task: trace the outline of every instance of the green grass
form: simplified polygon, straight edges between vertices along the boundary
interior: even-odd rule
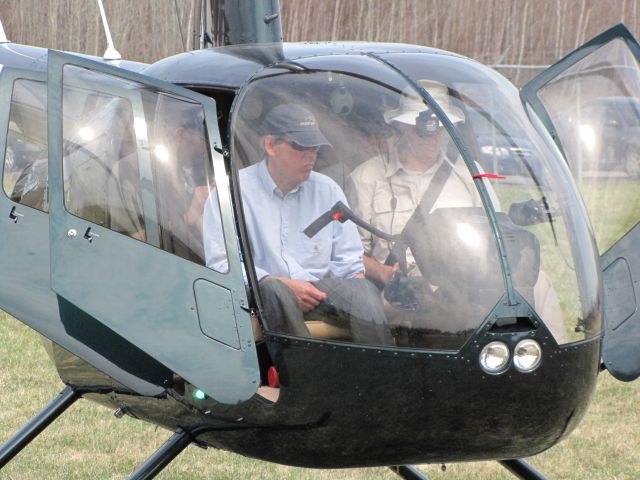
[[[627,179],[613,179],[609,181],[603,180],[598,181],[592,180],[584,180],[579,186],[593,226],[600,253],[604,253],[621,236],[640,221],[640,181]]]
[[[0,472],[0,479],[12,480],[33,479],[124,479],[170,436],[170,432],[128,417],[116,419],[110,410],[85,400],[80,400],[23,451]],[[630,480],[640,478],[640,383],[625,384],[615,381],[606,373],[601,376],[595,399],[586,417],[572,436],[549,451],[532,458],[531,463],[552,479]],[[62,386],[37,334],[7,315],[0,313],[0,363],[3,367],[0,376],[0,440],[6,440],[58,393]],[[312,470],[274,465],[211,449],[205,450],[191,446],[157,477],[164,480],[229,479],[244,478],[290,480],[332,479],[377,480],[400,478],[385,468],[335,470]],[[419,467],[433,480],[513,479],[507,472],[495,462],[449,464],[443,473],[439,464]]]
[[[640,220],[640,180],[612,175],[591,175],[580,182],[579,188],[591,222],[600,253],[603,253]],[[583,334],[575,332],[576,319],[583,317],[579,288],[575,272],[576,262],[572,252],[574,239],[567,235],[567,219],[560,213],[554,216],[553,224],[546,222],[524,227],[536,235],[540,243],[541,251],[541,269],[548,277],[557,295],[562,312],[566,341],[576,341],[583,338]],[[502,210],[507,211],[512,203],[534,199],[540,199],[541,193],[535,185],[525,182],[520,184],[498,183],[493,186],[500,201]],[[549,192],[545,192],[552,209],[560,211],[557,197]]]

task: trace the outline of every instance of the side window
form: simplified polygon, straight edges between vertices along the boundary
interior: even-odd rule
[[[202,106],[189,99],[152,90],[134,82],[122,80],[69,65],[64,70],[63,109],[63,166],[65,207],[72,214],[120,233],[137,239],[204,266],[204,255],[202,239],[202,218],[205,201],[216,194]],[[219,221],[214,228],[223,230]]]
[[[17,79],[14,83],[11,101],[3,180],[3,188],[5,193],[11,200],[46,212],[48,210],[47,199],[48,168],[46,109],[47,88],[45,82]]]

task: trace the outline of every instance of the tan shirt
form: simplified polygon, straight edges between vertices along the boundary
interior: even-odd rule
[[[442,163],[449,160],[442,154],[434,166],[424,172],[415,172],[406,169],[399,160],[397,148],[391,148],[388,160],[382,156],[373,157],[356,168],[351,174],[345,190],[349,204],[356,214],[375,227],[391,234],[399,234],[405,226],[428,188],[435,174]],[[444,207],[478,207],[482,206],[480,197],[470,173],[461,158],[458,158],[442,190],[430,211]],[[390,251],[389,243],[360,228],[361,236],[365,253],[384,263]]]

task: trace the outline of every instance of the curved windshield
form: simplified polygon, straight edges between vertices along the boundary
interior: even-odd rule
[[[505,295],[505,284],[494,230],[484,208],[489,202],[497,212],[494,221],[501,232],[515,289],[535,308],[559,342],[581,339],[599,328],[592,312],[597,310],[597,277],[592,291],[579,284],[575,261],[594,263],[588,229],[573,190],[562,182],[567,173],[548,166],[559,160],[531,126],[512,86],[479,70],[462,68],[455,57],[421,54],[387,59],[399,63],[416,81],[411,84],[384,64],[369,59],[381,72],[384,84],[349,74],[325,71],[264,75],[247,86],[239,98],[233,123],[232,155],[238,164],[244,214],[262,301],[264,326],[269,330],[298,336],[350,341],[363,344],[458,350]],[[452,122],[472,157],[466,161],[443,123],[443,114]],[[512,162],[495,158],[501,147],[516,157]],[[433,74],[450,68],[438,62],[453,62],[456,67],[450,76]],[[509,177],[491,181],[491,174],[506,176],[510,169]],[[576,333],[576,317],[582,320],[580,333]],[[430,103],[423,101],[423,91],[429,93]]]
[[[561,155],[537,120],[524,109],[516,89],[499,74],[479,64],[450,56],[438,55],[425,62],[422,55],[408,54],[385,55],[385,60],[416,78],[429,75],[448,86],[451,97],[457,100],[468,121],[457,124],[457,129],[473,158],[490,177],[487,181],[498,200],[496,210],[508,215],[512,222],[535,237],[536,249],[508,248],[513,236],[507,229],[502,232],[507,242],[507,252],[512,269],[514,286],[535,309],[559,343],[581,340],[600,331],[599,298],[599,268],[593,245],[593,236],[583,207]],[[528,265],[520,272],[517,265]]]

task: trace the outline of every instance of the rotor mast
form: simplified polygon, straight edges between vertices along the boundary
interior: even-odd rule
[[[206,5],[203,9],[201,47],[209,43],[218,46],[245,44],[277,44],[282,42],[282,28],[281,24],[279,0],[203,0]],[[211,25],[207,25],[207,21],[211,21]],[[209,39],[205,38],[209,34]]]

